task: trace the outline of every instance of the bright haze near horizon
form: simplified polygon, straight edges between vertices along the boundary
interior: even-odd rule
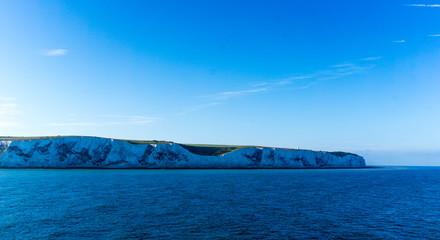
[[[369,164],[439,165],[440,157],[440,0],[340,1],[303,1],[0,1],[0,136],[86,135],[130,139],[154,139],[190,143],[257,145],[333,151],[340,150],[365,154]],[[390,156],[401,156],[392,161]]]

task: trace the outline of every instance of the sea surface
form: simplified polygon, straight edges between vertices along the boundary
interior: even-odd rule
[[[0,169],[0,239],[440,239],[440,168],[430,167],[387,167],[374,169],[304,170],[36,170]]]

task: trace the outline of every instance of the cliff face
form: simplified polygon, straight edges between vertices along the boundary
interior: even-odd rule
[[[295,150],[271,148],[260,148],[252,147],[239,149],[220,156],[209,156],[194,154],[179,145],[174,143],[156,144],[133,144],[128,142],[103,138],[87,137],[63,137],[50,139],[14,141],[0,141],[0,167],[39,168],[332,168],[365,167],[365,161],[362,157],[351,154],[335,154],[324,152],[318,152],[306,150]]]

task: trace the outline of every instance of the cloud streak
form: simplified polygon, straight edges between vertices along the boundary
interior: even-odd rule
[[[404,43],[407,41],[405,40],[397,40],[393,41],[393,43]]]
[[[46,51],[42,54],[45,56],[62,56],[67,54],[68,52],[68,50],[64,49],[52,49],[47,51]]]
[[[374,61],[382,59],[382,57],[378,56],[376,57],[368,57],[352,62],[347,62],[330,66],[328,69],[317,71],[313,73],[305,74],[287,78],[269,81],[260,82],[248,84],[248,87],[240,90],[223,91],[207,95],[197,96],[194,98],[200,98],[207,99],[212,103],[200,104],[179,113],[173,115],[182,115],[197,111],[213,106],[221,104],[229,100],[254,94],[260,94],[283,89],[294,90],[300,90],[307,89],[317,84],[321,81],[345,77],[351,75],[363,73],[375,67]]]
[[[434,34],[432,35],[427,35],[430,37],[440,37],[440,34]]]
[[[9,102],[17,100],[15,98],[7,97],[0,96],[0,101]]]
[[[440,7],[440,4],[408,4],[405,6],[414,7],[429,7],[431,8]]]
[[[19,111],[18,109],[18,105],[14,103],[1,103],[0,106],[0,117],[3,117],[7,115],[16,115],[21,113],[20,109]]]
[[[221,92],[217,94],[216,94],[218,98],[227,98],[244,95],[247,94],[254,93],[263,92],[268,90],[268,88],[254,88],[256,89],[251,89],[235,91],[231,91]]]
[[[271,88],[284,86],[292,84],[295,81],[306,80],[311,79],[315,77],[314,75],[302,75],[304,76],[299,76],[287,78],[279,80],[270,81],[262,82],[255,84],[254,87],[264,87],[268,89],[266,90],[270,90]]]
[[[370,69],[376,66],[375,64],[370,64],[372,63],[367,64],[365,63],[361,64],[351,63],[343,63],[345,64],[332,65],[330,69],[317,72],[315,75],[315,79],[318,80],[325,80],[336,79],[344,77],[351,75],[358,74],[365,72]],[[367,61],[372,61],[376,59],[371,59]]]
[[[360,59],[363,61],[376,61],[382,59],[382,57],[380,56],[376,57],[371,57]]]
[[[314,85],[319,81],[339,78],[364,72],[376,66],[370,62],[381,59],[383,57],[369,57],[369,58],[360,59],[364,62],[361,64],[353,62],[348,62],[330,66],[330,68],[310,74],[306,74],[289,78],[278,80],[262,82],[255,84],[251,87],[242,90],[226,91],[216,93],[197,97],[198,98],[209,98],[216,101],[225,101],[230,99],[252,94],[257,94],[284,88],[289,87],[289,89],[306,89]]]
[[[19,123],[15,122],[7,121],[0,121],[0,128],[5,127],[10,127],[19,126]]]
[[[220,100],[225,100],[231,98],[237,97],[254,93],[263,92],[268,90],[268,88],[266,87],[260,87],[258,88],[250,88],[242,90],[229,91],[225,91],[212,94],[205,95],[194,97],[197,98],[208,98]],[[202,106],[207,105],[209,105],[207,106],[219,104],[217,103],[212,103],[208,104],[203,104],[199,106]]]
[[[343,68],[355,66],[353,63],[343,63],[345,64],[341,64],[330,66],[333,68]]]
[[[7,127],[19,126],[20,125],[16,118],[18,115],[22,114],[22,112],[19,105],[15,103],[15,99],[13,98],[4,97],[0,97],[0,128]]]

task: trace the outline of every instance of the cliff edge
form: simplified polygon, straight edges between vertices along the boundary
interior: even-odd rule
[[[146,143],[135,143],[128,141],[94,137],[57,137],[49,138],[22,140],[3,138],[0,142],[0,167],[7,168],[144,168],[148,169],[169,168],[287,168],[361,168],[366,166],[364,158],[354,154],[339,152],[325,152],[305,150],[258,147],[244,147],[219,155],[203,155],[190,152],[188,146],[170,142]]]

